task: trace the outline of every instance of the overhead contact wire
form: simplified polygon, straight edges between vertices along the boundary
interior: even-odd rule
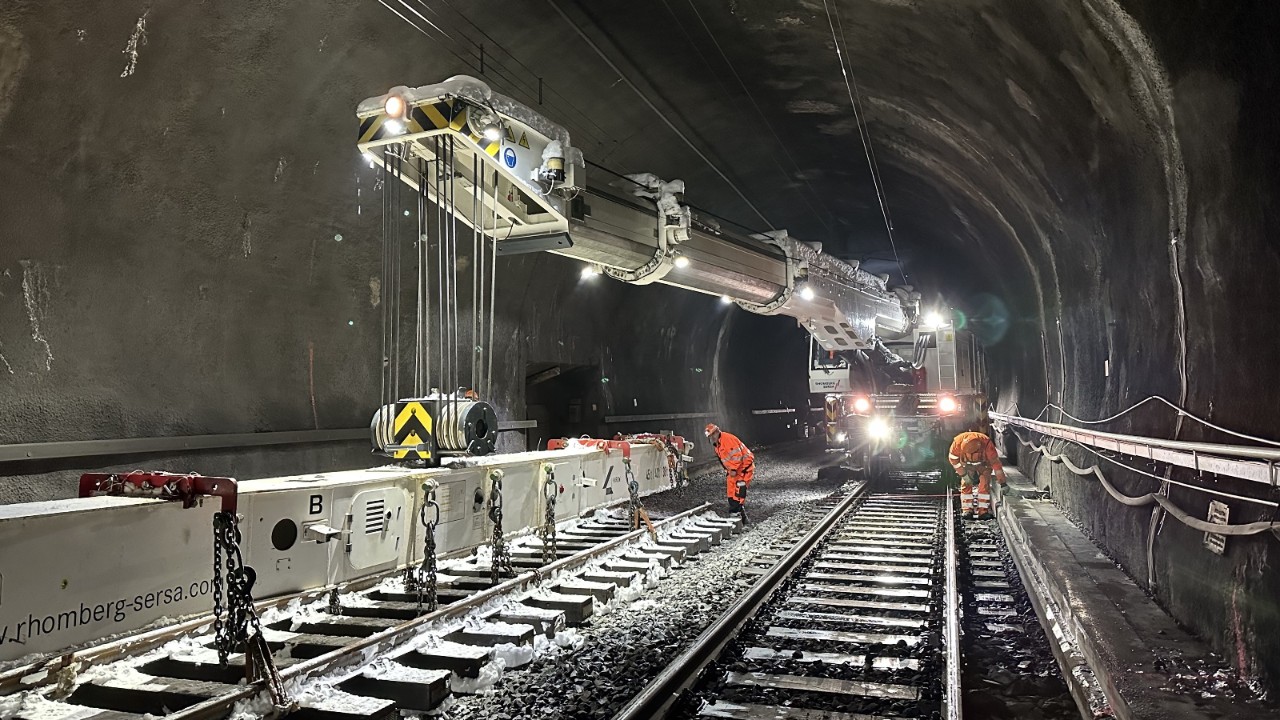
[[[855,118],[867,162],[893,254],[904,283],[907,282],[907,277],[896,248],[896,242],[884,192],[872,155],[869,137],[869,127],[865,127],[864,113],[860,111],[858,102],[855,98],[853,87],[850,77],[851,71],[847,66],[841,44],[828,0],[823,1],[832,37],[849,99]]]
[[[619,79],[630,88],[655,115],[724,181],[743,202],[772,230],[777,230],[768,219],[746,196],[732,180],[694,143],[670,121],[666,114],[659,110],[656,106],[626,75],[588,35],[563,11],[555,0],[547,0],[553,9],[566,21],[575,32],[602,60],[612,70],[616,73]]]
[[[725,51],[692,0],[688,0],[689,6],[724,62],[748,99],[758,117],[798,175],[801,169],[783,141],[766,116]],[[829,233],[834,230],[827,219],[833,215],[828,208],[815,206],[813,200],[820,197],[806,177],[800,177],[801,182],[809,189],[809,193],[798,193],[803,201],[813,212],[815,217]],[[728,90],[712,70],[711,64],[691,34],[685,29],[685,25],[675,13],[666,0],[662,0],[664,6],[675,21],[681,32],[702,61],[705,67],[728,97]],[[774,154],[772,157],[779,170],[788,181],[794,179]],[[827,218],[822,217],[823,212]]]

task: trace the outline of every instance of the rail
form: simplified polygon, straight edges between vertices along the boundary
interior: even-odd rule
[[[943,636],[946,654],[946,668],[944,702],[944,709],[946,720],[962,720],[962,691],[960,669],[960,594],[958,582],[958,569],[959,555],[956,542],[955,513],[952,490],[948,487],[944,511],[946,544],[946,576],[945,581],[946,591],[944,631]]]
[[[865,494],[866,486],[862,485],[850,493],[837,505],[795,545],[757,582],[719,618],[692,642],[690,646],[614,716],[614,720],[651,720],[665,716],[683,692],[696,683],[699,675],[737,634],[740,627],[747,622],[809,555],[835,524]]]

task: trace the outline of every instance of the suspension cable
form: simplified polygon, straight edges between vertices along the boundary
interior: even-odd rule
[[[491,396],[493,377],[495,308],[496,308],[496,287],[497,249],[497,215],[499,175],[495,169],[494,173],[493,194],[491,201],[492,213],[491,229],[492,233],[489,291],[490,295],[489,302],[487,366],[485,384],[485,390],[486,396]]]
[[[403,162],[401,153],[408,147],[402,145],[400,151],[393,150],[393,166],[392,179],[395,187],[391,191],[393,202],[393,226],[394,259],[393,308],[392,323],[394,343],[392,368],[393,374],[393,403],[401,398],[400,386],[401,350],[401,335],[400,320],[401,300],[400,284],[402,276],[402,243],[403,231],[401,198]]]
[[[459,386],[462,371],[459,354],[460,333],[458,300],[459,296],[457,264],[458,260],[458,235],[456,183],[457,169],[457,141],[453,136],[449,136],[447,141],[449,148],[449,158],[447,188],[449,195],[449,235],[450,239],[449,254],[449,295],[451,336],[450,340],[451,360],[450,384],[448,388],[453,417],[457,417],[456,412],[459,399],[456,391]]]
[[[478,154],[473,154],[471,183],[472,205],[472,220],[471,307],[472,316],[470,326],[470,388],[474,390],[478,387],[478,365],[481,348],[480,335],[481,331],[480,322],[482,315],[480,306],[482,267],[483,259],[480,252],[480,194],[477,184],[480,174]]]
[[[1136,497],[1123,494],[1110,483],[1096,464],[1084,469],[1077,466],[1063,453],[1052,453],[1047,446],[1040,446],[1031,441],[1024,440],[1014,432],[1018,442],[1053,462],[1061,463],[1077,476],[1096,476],[1109,494],[1124,505],[1136,507],[1157,502],[1178,520],[1197,530],[1231,535],[1246,534],[1255,534],[1273,529],[1273,523],[1269,522],[1235,526],[1211,524],[1191,517],[1171,502],[1166,496],[1155,493],[1151,493]],[[1112,459],[1088,447],[1079,446],[1100,458],[1129,471],[1146,476],[1161,482],[1208,494],[1274,508],[1280,507],[1280,503],[1239,495],[1165,478]]]
[[[427,186],[427,174],[430,163],[425,159],[419,159],[419,180],[420,198],[419,231],[417,239],[419,262],[419,278],[422,289],[421,293],[423,306],[420,310],[419,340],[422,371],[417,396],[421,397],[429,388],[425,387],[431,376],[431,342],[429,328],[431,299],[427,279],[429,268],[429,217],[431,212]]]
[[[1098,425],[1110,423],[1132,412],[1142,406],[1153,401],[1161,403],[1178,413],[1180,418],[1184,417],[1193,420],[1202,425],[1222,433],[1243,439],[1274,446],[1280,446],[1280,441],[1260,437],[1240,432],[1218,425],[1196,415],[1161,396],[1150,396],[1111,416],[1096,420],[1088,420],[1077,417],[1064,409],[1060,404],[1048,403],[1037,416],[1037,420],[1048,410],[1053,409],[1075,422],[1086,425]]]
[[[386,182],[387,149],[383,147],[383,163],[378,173],[378,180],[381,184],[381,233],[382,237],[381,282],[379,289],[379,301],[382,311],[380,319],[382,332],[381,351],[379,411],[379,437],[383,429],[381,414],[386,406],[390,391],[387,373],[390,360],[389,343],[389,312],[386,305],[388,284],[390,280],[389,255],[390,232],[388,227],[389,221],[389,212]]]

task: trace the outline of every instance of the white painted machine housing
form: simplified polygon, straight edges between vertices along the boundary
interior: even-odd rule
[[[461,551],[488,543],[493,529],[487,514],[491,469],[503,472],[504,529],[509,537],[527,533],[545,519],[544,466],[550,465],[561,491],[556,502],[556,519],[567,519],[628,497],[622,451],[572,447],[562,450],[470,458],[457,466],[423,470],[390,467],[244,481],[238,487],[244,561],[257,571],[256,600],[366,577],[422,561],[423,527],[418,519],[426,482],[436,482],[441,514],[436,540],[440,555]],[[158,620],[207,612],[212,608],[212,517],[221,505],[218,498],[207,498],[189,510],[174,502],[137,498],[99,497],[0,506],[0,661],[49,652],[143,627]],[[633,471],[643,496],[670,486],[665,452],[644,442],[629,446]],[[274,530],[291,524],[297,529],[293,543],[282,543],[295,533]]]

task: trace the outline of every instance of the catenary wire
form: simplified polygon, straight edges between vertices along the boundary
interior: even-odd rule
[[[869,137],[869,127],[865,127],[864,119],[854,95],[853,87],[850,78],[850,71],[846,64],[840,41],[838,37],[835,23],[827,0],[823,0],[832,37],[849,99],[859,131],[867,163],[890,243],[900,274],[906,283],[906,274],[898,254],[892,226],[882,185],[872,158]]]
[[[580,26],[576,23],[563,11],[555,0],[547,0],[552,7],[587,45],[597,54],[606,65],[618,75],[619,79],[631,89],[642,101],[674,133],[725,182],[744,203],[772,230],[777,229],[768,219],[746,196],[742,191],[700,148],[672,123],[665,113],[661,112],[653,103],[622,71],[607,55],[600,46],[591,39]]]

